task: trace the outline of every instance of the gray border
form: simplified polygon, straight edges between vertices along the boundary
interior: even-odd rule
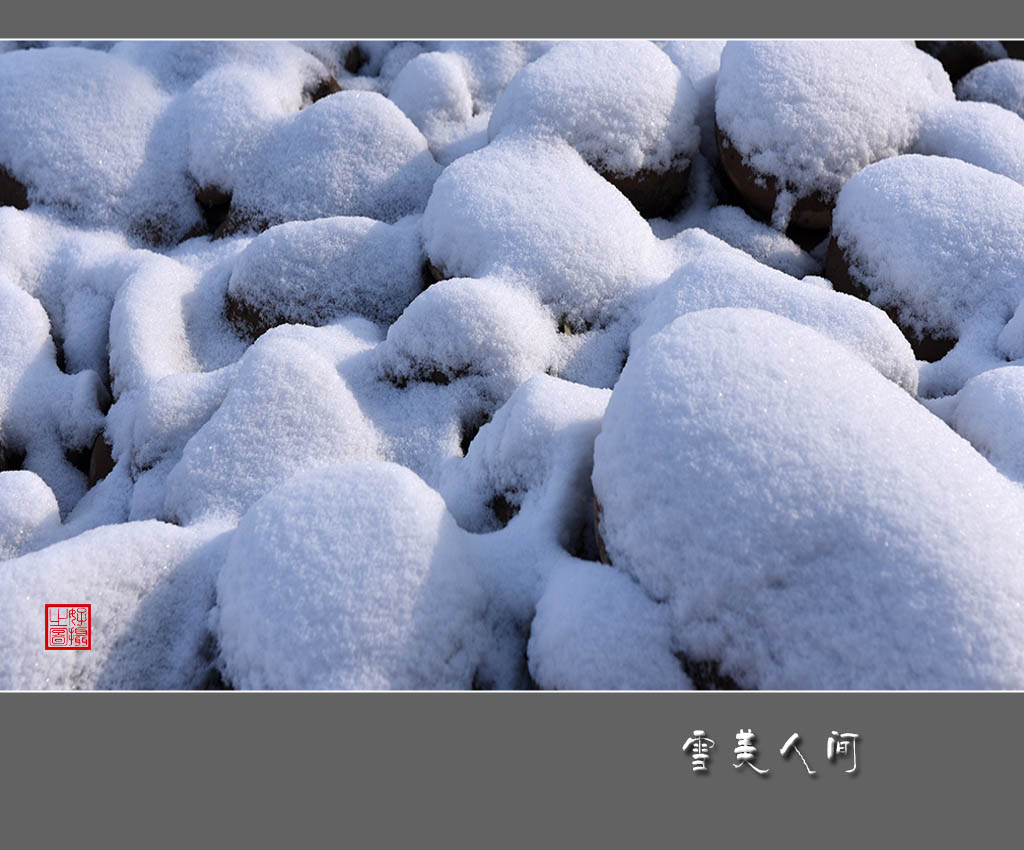
[[[347,845],[364,835],[389,846],[401,839],[486,847],[497,841],[647,846],[657,838],[688,846],[712,840],[711,846],[771,845],[859,846],[870,837],[887,847],[909,837],[917,848],[938,839],[943,847],[1016,834],[1021,766],[1014,748],[1021,695],[908,693],[704,694],[84,694],[2,695],[4,839],[16,825],[28,835],[123,837],[133,846],[148,846],[154,837],[208,845],[218,835],[236,846],[250,836],[278,846],[307,846],[313,836]],[[829,764],[824,743],[832,729],[860,732],[857,775],[843,773],[850,762]],[[696,725],[717,741],[707,775],[695,775],[680,746]],[[742,728],[757,732],[764,777],[733,767],[734,732]],[[801,733],[801,750],[818,776],[810,778],[796,759],[781,761],[777,750],[793,730]]]
[[[95,3],[7,3],[0,21],[0,38],[289,38],[294,39],[353,38],[717,38],[904,37],[927,38],[1024,38],[1024,20],[1005,2],[979,0],[966,4],[823,3],[800,0],[784,4],[762,2],[689,4],[650,0],[595,4],[487,3],[471,0],[405,4],[351,3],[333,5],[306,0],[258,6],[178,0],[173,3],[146,3],[107,0],[100,11]]]

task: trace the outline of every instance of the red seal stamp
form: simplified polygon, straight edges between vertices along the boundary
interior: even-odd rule
[[[45,609],[45,650],[91,650],[91,639],[92,621],[90,604],[46,604]]]

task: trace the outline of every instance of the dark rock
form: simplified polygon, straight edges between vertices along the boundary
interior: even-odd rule
[[[683,653],[677,653],[676,656],[686,674],[691,680],[696,690],[743,690],[742,686],[731,677],[720,672],[718,661],[708,660],[695,661],[689,658]]]
[[[217,186],[201,186],[196,190],[195,199],[202,212],[206,233],[213,234],[223,225],[229,214],[232,197],[231,193]]]
[[[22,469],[25,458],[25,454],[6,446],[0,442],[0,472],[18,470]]]
[[[689,183],[690,167],[688,162],[685,166],[674,166],[663,172],[656,172],[649,169],[642,169],[634,174],[622,176],[610,173],[598,168],[599,173],[617,188],[633,205],[644,218],[670,217],[680,210],[687,195]]]
[[[520,512],[520,505],[516,504],[510,502],[505,494],[497,494],[488,502],[488,506],[503,528]]]
[[[1001,42],[1009,58],[1024,60],[1024,40],[1006,40]]]
[[[994,54],[991,47],[976,41],[916,41],[917,47],[938,59],[954,84],[975,67],[1001,57]]]
[[[716,124],[715,131],[722,167],[728,179],[742,200],[742,205],[750,215],[762,221],[770,221],[780,189],[778,181],[774,176],[761,174],[745,163],[742,156],[725,133],[720,130]],[[831,224],[833,199],[826,199],[817,193],[807,197],[798,198],[794,205],[787,235],[803,247],[813,247],[827,237]]]
[[[857,276],[853,267],[833,236],[829,241],[824,274],[832,283],[835,290],[869,301],[870,291]],[[916,359],[932,362],[942,359],[956,344],[956,339],[918,335],[901,321],[898,305],[879,305],[899,328],[911,345]]]
[[[11,206],[22,211],[28,207],[27,187],[13,176],[6,168],[0,165],[0,206]]]
[[[115,463],[112,454],[112,448],[106,441],[102,433],[96,437],[91,450],[88,468],[88,483],[90,488],[102,480],[113,470]]]
[[[348,51],[345,57],[343,64],[344,69],[351,74],[358,74],[361,69],[366,65],[370,58],[366,51],[358,44],[354,44]]]
[[[244,301],[237,299],[228,290],[225,294],[225,317],[242,339],[253,341],[272,327],[285,322],[285,318],[266,315]]]
[[[310,105],[330,95],[342,91],[341,87],[333,76],[329,76],[309,86],[303,93],[303,102]]]

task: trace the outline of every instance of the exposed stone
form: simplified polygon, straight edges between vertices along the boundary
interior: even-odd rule
[[[976,41],[917,41],[916,46],[938,59],[954,84],[962,77],[977,66],[1001,57],[994,52],[990,46]]]
[[[763,221],[770,220],[780,191],[777,178],[759,173],[743,161],[743,157],[725,133],[715,125],[716,139],[724,172],[743,200],[743,207],[754,217]],[[834,199],[828,200],[817,194],[797,199],[793,207],[790,220],[792,228],[811,233],[786,234],[803,246],[811,239],[817,239],[816,244],[826,237],[831,225],[832,208]]]
[[[663,172],[658,172],[648,169],[643,169],[631,175],[617,175],[598,169],[600,174],[622,192],[644,218],[670,217],[681,208],[686,197],[689,184],[690,166],[688,162],[682,166],[674,166]]]
[[[11,206],[22,211],[28,207],[27,187],[13,176],[7,169],[0,165],[0,206]]]
[[[832,283],[836,291],[852,295],[865,301],[869,301],[870,291],[857,276],[845,253],[838,245],[834,235],[829,241],[824,274]],[[942,359],[956,343],[956,339],[937,338],[926,335],[920,336],[900,322],[899,305],[875,305],[882,308],[899,328],[909,342],[917,359],[932,362]]]

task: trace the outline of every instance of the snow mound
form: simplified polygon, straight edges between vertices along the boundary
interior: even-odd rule
[[[621,572],[601,565],[576,563],[555,572],[537,606],[528,648],[531,675],[541,688],[560,690],[617,690],[628,689],[689,690],[693,687],[670,649],[672,632],[668,607],[653,602],[635,582]]]
[[[440,168],[428,150],[425,138],[393,102],[374,92],[343,91],[320,100],[295,115],[281,120],[271,131],[237,179],[232,196],[228,230],[261,229],[274,224],[333,216],[362,216],[389,222],[423,210]]]
[[[60,516],[57,502],[52,491],[38,475],[28,470],[0,471],[0,561],[15,557],[43,546],[59,532]]]
[[[348,464],[297,476],[262,499],[243,516],[218,582],[216,620],[225,672],[234,687],[292,689],[441,689],[470,687],[488,638],[483,619],[487,601],[462,545],[466,536],[447,513],[442,498],[408,470],[393,464]]]
[[[1006,366],[988,371],[969,380],[953,400],[953,410],[948,420],[953,427],[1007,477],[1024,485],[1024,366]]]
[[[183,126],[168,113],[170,99],[146,72],[106,52],[74,47],[16,51],[0,55],[0,126],[5,127],[0,142],[0,165],[27,186],[29,203],[48,205],[73,224],[118,228],[150,243],[174,243],[200,222],[200,213],[185,178]]]
[[[967,101],[987,101],[998,105],[1024,118],[1024,60],[1004,58],[983,64],[969,72],[957,83],[956,92],[958,98]]]
[[[690,82],[661,50],[646,41],[578,41],[561,43],[522,70],[505,88],[494,109],[487,132],[492,139],[505,134],[552,135],[564,140],[605,176],[624,177],[643,171],[658,173],[685,169],[698,148],[699,136],[696,125],[697,97]]]
[[[253,337],[280,323],[322,325],[348,314],[360,315],[385,326],[392,324],[422,289],[424,261],[419,230],[419,216],[410,216],[393,225],[357,217],[337,217],[278,225],[261,234],[239,254],[232,269],[226,293],[235,324]]]
[[[209,515],[236,520],[271,487],[302,471],[346,461],[376,459],[386,450],[379,434],[336,367],[340,362],[372,347],[379,332],[365,320],[352,319],[340,324],[317,329],[287,325],[267,331],[245,354],[234,382],[214,415],[186,442],[181,459],[166,478],[165,517],[191,524]]]
[[[239,337],[225,315],[225,293],[235,259],[247,242],[242,239],[225,241],[190,240],[170,255],[145,253],[119,290],[110,313],[109,359],[113,390],[116,397],[172,374],[218,369],[237,360],[244,353],[248,341]]]
[[[4,563],[0,575],[0,689],[191,689],[201,685],[211,669],[207,616],[214,603],[214,579],[225,557],[226,533],[218,526],[184,529],[152,521],[106,526]],[[91,604],[93,617],[90,651],[45,652],[40,625],[46,603]]]
[[[795,279],[755,261],[744,253],[699,230],[689,230],[680,235],[688,258],[660,288],[646,311],[644,320],[633,333],[630,344],[634,348],[683,314],[714,308],[735,307],[765,310],[809,326],[846,347],[872,365],[884,376],[914,395],[918,384],[918,370],[910,345],[884,312],[856,298]]]
[[[612,564],[633,576],[649,595],[670,605],[675,645],[691,663],[710,664],[745,687],[849,689],[876,688],[1019,688],[1024,681],[1024,623],[1018,615],[1024,599],[1024,495],[941,421],[857,357],[812,329],[762,311],[725,309],[683,315],[633,352],[613,393],[596,443],[593,483],[601,511],[600,532]]]
[[[432,153],[438,157],[474,116],[474,106],[466,64],[462,57],[451,53],[429,52],[420,54],[403,67],[389,89],[389,97],[409,118],[427,139]]]
[[[786,199],[779,196],[781,205],[816,195],[829,204],[847,179],[872,162],[901,153],[913,144],[925,110],[937,101],[954,99],[950,81],[937,61],[907,42],[842,40],[838,41],[731,41],[723,48],[716,86],[716,118],[718,128],[745,163],[761,175],[774,178]]]
[[[487,148],[464,156],[448,166],[435,185],[424,214],[422,226],[425,250],[439,277],[499,277],[532,289],[544,304],[578,328],[610,321],[621,313],[623,300],[666,276],[672,270],[669,253],[634,207],[563,142],[531,139],[492,142]]]
[[[538,302],[533,294],[495,279],[467,279],[451,278],[433,285],[415,299],[390,329],[379,351],[381,367],[391,380],[401,385],[417,381],[428,381],[442,385],[464,378],[472,378],[488,396],[503,401],[530,376],[551,368],[556,337],[555,319]]]
[[[955,158],[1008,177],[1019,183],[1024,183],[1024,119],[1009,111],[993,104],[957,101],[942,104],[927,114],[912,152],[925,155],[935,155]]]
[[[872,165],[847,183],[836,202],[833,236],[850,269],[851,278],[868,292],[872,303],[893,311],[904,331],[919,337],[957,340],[955,347],[938,362],[928,364],[921,372],[922,392],[929,396],[955,392],[972,376],[1004,364],[1009,357],[1020,357],[1003,333],[1024,295],[1024,224],[1018,212],[1024,207],[1024,187],[1005,177],[954,159],[932,156],[906,155]]]

